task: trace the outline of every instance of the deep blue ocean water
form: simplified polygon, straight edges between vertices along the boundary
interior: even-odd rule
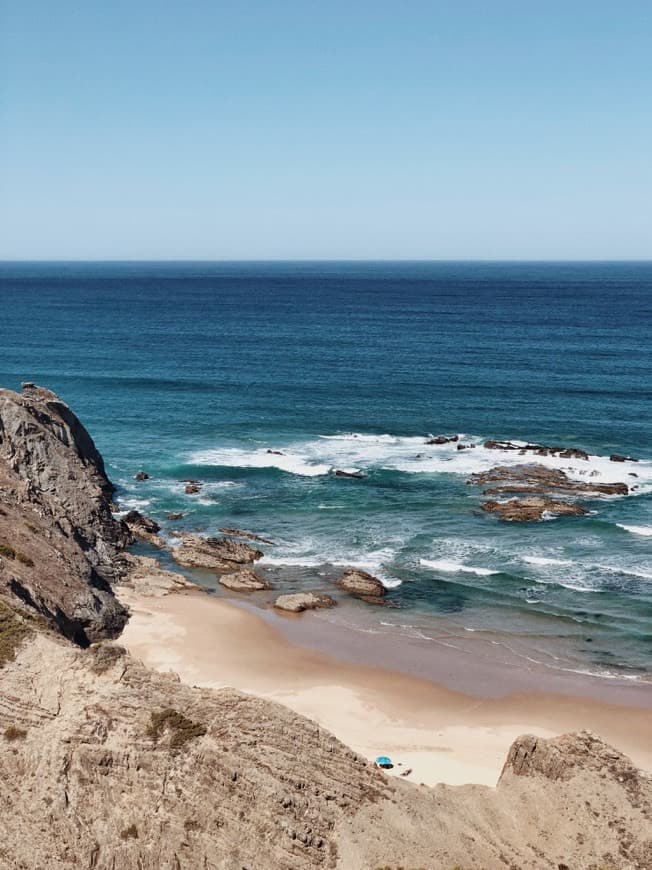
[[[54,388],[89,427],[119,489],[122,508],[137,507],[161,522],[167,535],[179,527],[214,533],[224,524],[249,528],[277,541],[264,557],[277,588],[329,588],[343,564],[364,566],[385,580],[399,609],[359,607],[361,624],[400,634],[479,632],[508,639],[519,654],[565,668],[633,676],[652,674],[652,263],[427,263],[186,263],[0,264],[0,385],[15,389],[26,379]],[[468,474],[504,460],[481,447],[485,438],[507,438],[583,447],[595,455],[584,468],[571,462],[571,473],[597,471],[601,480],[618,479],[638,488],[628,497],[589,502],[592,515],[531,524],[504,524],[479,511],[480,491],[466,484]],[[425,445],[426,435],[457,432],[477,448],[466,451]],[[205,484],[199,496],[185,495],[182,478],[198,478]],[[334,468],[364,471],[361,481],[333,477]],[[609,463],[612,452],[637,456],[639,464]],[[132,479],[141,467],[152,477],[143,484]],[[184,511],[181,522],[166,521],[169,511]]]

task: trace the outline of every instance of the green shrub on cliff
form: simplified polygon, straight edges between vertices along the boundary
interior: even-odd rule
[[[15,612],[15,611],[0,601],[0,668],[10,661],[14,659],[16,651],[25,638],[31,633],[31,630],[25,623]]]
[[[179,748],[192,739],[206,734],[207,728],[202,724],[191,720],[175,709],[169,708],[151,714],[151,721],[147,733],[154,741],[158,740],[165,731],[169,730],[171,734],[170,743],[171,748]]]
[[[32,559],[24,553],[17,551],[11,546],[0,542],[0,555],[7,559],[16,560],[29,567],[33,567],[34,563]]]

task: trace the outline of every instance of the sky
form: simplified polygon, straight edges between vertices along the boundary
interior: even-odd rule
[[[0,259],[652,259],[652,4],[647,0],[550,0],[546,1],[472,0],[346,0],[233,0],[0,0]]]

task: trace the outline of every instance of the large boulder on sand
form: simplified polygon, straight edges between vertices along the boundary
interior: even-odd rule
[[[336,605],[336,601],[331,597],[327,595],[321,595],[310,592],[302,592],[304,593],[287,594],[279,596],[274,603],[274,607],[280,610],[297,613],[310,609],[325,608],[329,608]]]
[[[263,553],[247,544],[227,538],[205,538],[195,534],[187,533],[181,533],[181,546],[172,548],[172,555],[179,564],[186,567],[202,568],[227,573],[238,569],[243,565],[252,563],[262,557]]]
[[[372,575],[360,569],[350,567],[345,569],[341,577],[336,581],[336,585],[341,589],[352,594],[367,598],[381,598],[385,596],[387,591],[381,581]]]
[[[250,567],[243,567],[239,570],[231,573],[221,575],[219,579],[220,584],[234,591],[243,592],[267,590],[272,588],[271,584],[262,578]]]

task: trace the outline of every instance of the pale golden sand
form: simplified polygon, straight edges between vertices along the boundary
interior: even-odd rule
[[[652,712],[648,709],[603,704],[597,701],[542,693],[520,693],[497,699],[472,697],[402,673],[348,662],[294,645],[257,615],[203,593],[175,594],[152,598],[124,588],[119,596],[133,610],[131,618],[120,640],[135,656],[154,669],[177,672],[184,683],[210,687],[230,686],[279,702],[317,721],[349,746],[370,759],[385,753],[398,763],[393,772],[413,768],[409,780],[432,785],[438,782],[495,784],[513,738],[527,732],[546,737],[588,727],[631,757],[637,765],[652,771]],[[311,619],[310,613],[298,618]]]

